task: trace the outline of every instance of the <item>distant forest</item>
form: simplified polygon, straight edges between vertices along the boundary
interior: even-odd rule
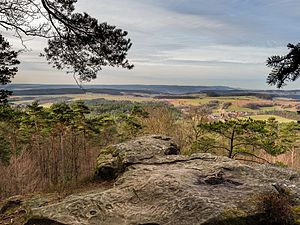
[[[181,99],[186,98],[193,99],[194,97],[187,94],[200,93],[206,94],[210,97],[233,96],[252,96],[257,97],[262,99],[271,100],[277,97],[283,97],[296,99],[300,99],[300,90],[272,90],[268,91],[264,90],[239,90],[227,87],[217,87],[191,86],[189,90],[184,86],[150,85],[142,86],[144,85],[133,85],[99,86],[97,85],[94,87],[90,85],[82,89],[72,85],[68,86],[60,85],[49,85],[49,89],[46,85],[39,86],[41,85],[21,86],[15,85],[8,88],[13,91],[14,96],[43,95],[55,95],[74,94],[93,93],[98,94],[121,95],[132,95],[137,97],[141,94],[149,94],[158,95],[154,98],[161,99]]]

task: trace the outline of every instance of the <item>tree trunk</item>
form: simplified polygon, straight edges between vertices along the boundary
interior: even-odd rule
[[[232,158],[233,156],[234,144],[234,140],[235,130],[233,129],[230,141],[230,147],[229,156],[227,157]]]
[[[61,164],[61,175],[62,181],[64,184],[65,180],[65,159],[64,144],[64,132],[62,131],[60,135],[60,154],[61,158],[60,156]]]

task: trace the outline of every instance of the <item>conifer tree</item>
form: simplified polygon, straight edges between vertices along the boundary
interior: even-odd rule
[[[214,150],[219,149],[224,150],[229,158],[234,158],[239,155],[254,157],[260,159],[256,154],[260,149],[271,155],[275,156],[289,151],[296,140],[293,137],[293,133],[299,128],[293,122],[293,125],[282,125],[273,119],[272,118],[267,121],[258,121],[250,118],[245,120],[242,119],[234,120],[219,121],[208,123],[199,124],[199,128],[207,133],[199,139],[196,147],[201,150],[202,149]]]
[[[287,46],[290,50],[291,51],[287,54],[283,56],[279,56],[277,55],[269,57],[267,61],[267,66],[271,67],[272,71],[271,72],[267,78],[267,83],[271,85],[275,85],[279,88],[280,88],[288,82],[292,82],[297,80],[300,76],[300,43],[299,43],[295,45],[289,43]]]
[[[76,81],[89,81],[96,78],[99,71],[105,66],[120,67],[132,70],[133,66],[127,59],[127,53],[131,47],[131,40],[127,37],[128,33],[120,29],[105,22],[101,23],[87,13],[76,12],[75,7],[77,0],[6,0],[0,2],[0,28],[13,35],[20,38],[22,44],[26,49],[24,38],[32,38],[36,37],[48,39],[48,45],[40,56],[44,56],[52,66],[60,70],[64,69],[74,77]],[[16,58],[18,53],[10,50],[10,46],[0,33],[0,84],[4,85],[11,82],[18,69],[14,66],[20,62]],[[6,98],[11,93],[5,90],[1,90],[0,95],[0,102],[6,102]]]
[[[19,69],[15,66],[20,63],[17,59],[18,52],[12,50],[10,44],[4,38],[0,33],[0,85],[6,85],[10,83],[12,78],[14,77],[18,70]],[[7,97],[12,93],[2,88],[0,90],[0,104],[4,104],[7,103]]]

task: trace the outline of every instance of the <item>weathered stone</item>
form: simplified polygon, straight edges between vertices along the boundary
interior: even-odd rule
[[[234,160],[209,154],[196,154],[191,156],[173,155],[164,155],[165,149],[160,143],[171,143],[170,140],[157,139],[156,145],[152,149],[150,141],[154,138],[144,138],[118,146],[114,148],[117,153],[111,153],[111,160],[118,156],[123,168],[123,174],[119,173],[115,181],[114,186],[106,190],[94,190],[86,193],[74,194],[54,203],[38,206],[31,203],[30,209],[31,213],[26,225],[42,225],[48,220],[50,224],[83,225],[191,225],[211,224],[210,222],[232,209],[237,209],[243,212],[249,211],[248,201],[254,196],[265,191],[276,192],[275,183],[289,190],[299,200],[300,186],[299,174],[291,170],[265,165],[247,165]],[[130,149],[130,143],[137,145]],[[133,154],[134,149],[139,153]]]
[[[169,137],[162,136],[156,135],[152,135],[143,137],[130,141],[109,147],[101,151],[99,157],[97,158],[97,162],[96,177],[105,180],[114,179],[120,174],[124,172],[125,168],[132,164],[141,163],[145,163],[157,157],[169,155],[176,155],[180,154],[180,150]]]

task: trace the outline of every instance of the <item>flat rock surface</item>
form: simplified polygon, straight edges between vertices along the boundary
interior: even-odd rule
[[[46,224],[59,225],[63,224],[70,225],[163,225],[196,225],[204,224],[214,218],[218,217],[227,210],[236,208],[248,211],[246,202],[256,194],[266,191],[276,191],[273,184],[279,184],[292,192],[297,198],[300,191],[300,180],[297,172],[268,165],[261,165],[257,164],[249,165],[223,157],[206,154],[195,154],[191,156],[158,154],[152,157],[140,157],[146,149],[141,147],[140,156],[129,162],[122,156],[123,172],[119,174],[115,181],[114,186],[106,190],[95,190],[84,193],[74,194],[56,202],[50,202],[46,204],[33,204],[29,204],[25,201],[21,203],[26,206],[28,217],[26,225],[37,225]],[[156,139],[156,149],[158,142],[171,142],[163,139]],[[147,148],[151,148],[151,143],[147,144]],[[111,159],[112,160],[119,155],[115,154]],[[130,141],[125,145],[130,147]],[[151,140],[148,136],[145,140]],[[139,145],[143,145],[142,141]]]

